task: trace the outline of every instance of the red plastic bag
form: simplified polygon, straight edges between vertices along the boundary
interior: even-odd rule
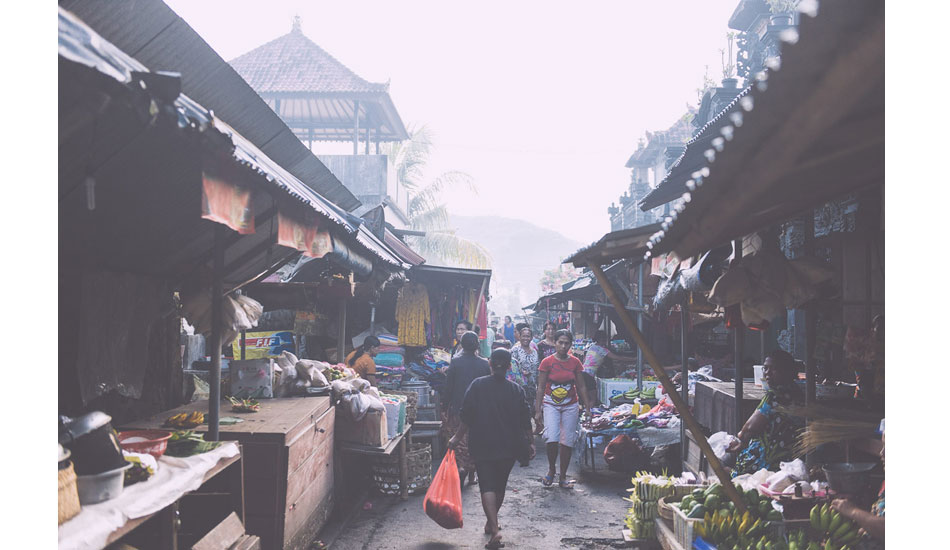
[[[436,473],[424,499],[424,509],[427,515],[443,528],[448,529],[463,528],[461,491],[460,480],[456,463],[454,450],[448,449],[439,468]]]

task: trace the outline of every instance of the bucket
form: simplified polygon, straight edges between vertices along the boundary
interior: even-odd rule
[[[417,407],[428,407],[430,404],[429,394],[430,396],[430,387],[427,382],[415,381],[403,384],[401,389],[405,391],[412,391],[418,394]]]
[[[823,470],[825,474],[830,487],[836,492],[853,495],[860,494],[867,486],[870,472],[876,465],[876,463],[868,462],[861,463],[833,463],[823,466]]]
[[[131,467],[133,463],[127,462],[125,466],[97,474],[77,476],[77,486],[80,504],[84,506],[109,500],[118,497],[123,490],[125,470]]]

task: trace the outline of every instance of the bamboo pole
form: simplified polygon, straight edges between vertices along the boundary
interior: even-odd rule
[[[700,426],[689,410],[688,405],[679,394],[673,391],[674,385],[655,354],[639,330],[629,313],[623,306],[612,285],[607,278],[599,264],[592,262],[589,266],[610,301],[613,305],[625,328],[632,335],[638,346],[642,350],[647,362],[653,367],[654,372],[665,387],[671,389],[667,394],[671,399],[679,412],[682,420],[692,433],[701,450],[708,460],[723,487],[724,492],[734,503],[740,513],[746,512],[746,504],[736,488],[733,484],[729,475],[713,452]]]

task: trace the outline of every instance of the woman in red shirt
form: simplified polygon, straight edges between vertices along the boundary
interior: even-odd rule
[[[560,468],[559,487],[564,488],[572,488],[574,481],[567,478],[567,470],[578,433],[579,417],[579,403],[583,405],[589,418],[590,414],[590,404],[587,399],[587,391],[582,374],[583,367],[580,361],[569,353],[574,341],[573,335],[567,330],[559,330],[555,335],[556,352],[541,361],[538,371],[538,390],[536,400],[536,424],[542,428],[544,433],[549,464],[549,472],[541,481],[546,488],[552,486],[556,470],[557,460],[560,455]]]

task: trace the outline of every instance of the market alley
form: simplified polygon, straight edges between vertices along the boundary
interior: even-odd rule
[[[522,468],[516,465],[509,480],[508,491],[499,519],[506,548],[535,549],[571,548],[594,550],[622,547],[623,540],[620,534],[627,504],[622,498],[628,495],[629,475],[608,472],[599,456],[596,473],[578,473],[576,456],[569,472],[578,479],[574,490],[542,487],[540,480],[546,470],[546,461],[542,455],[532,460],[529,467]],[[406,502],[372,493],[367,499],[372,503],[372,509],[361,511],[339,529],[334,529],[332,521],[320,538],[333,550],[402,549],[428,550],[482,549],[489,538],[481,532],[485,523],[477,486],[467,486],[462,490],[464,526],[461,530],[444,530],[423,512],[423,494],[414,495]]]

